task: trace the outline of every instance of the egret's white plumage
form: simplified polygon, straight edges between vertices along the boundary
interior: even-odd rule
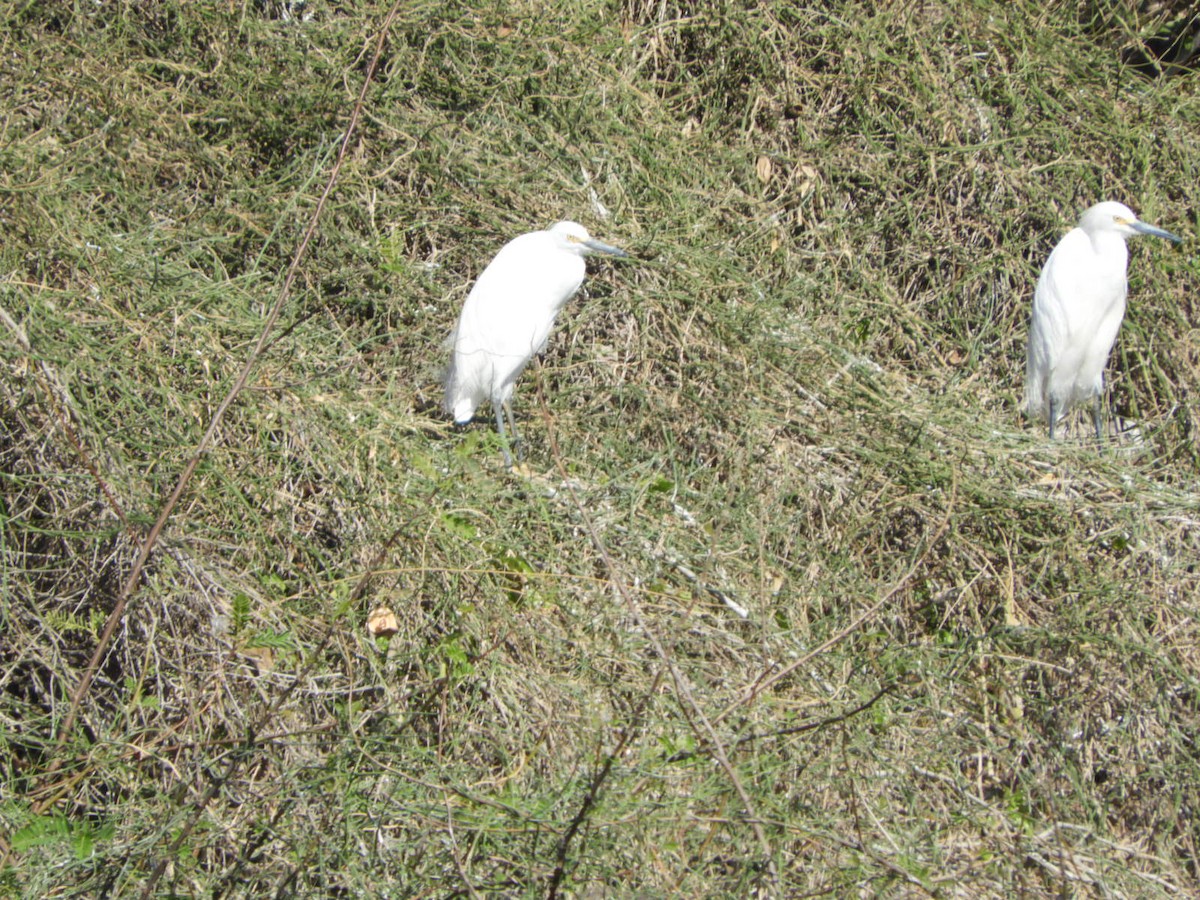
[[[1025,406],[1030,417],[1045,418],[1053,438],[1057,420],[1073,408],[1091,400],[1097,437],[1101,437],[1101,398],[1104,368],[1125,313],[1127,286],[1127,239],[1145,233],[1180,243],[1181,237],[1140,221],[1126,205],[1108,200],[1086,209],[1076,227],[1066,234],[1052,251],[1040,275],[1035,292],[1028,340]]]
[[[559,311],[581,286],[586,273],[584,256],[595,253],[626,257],[627,252],[592,239],[583,226],[565,220],[546,230],[521,235],[504,246],[481,274],[466,299],[455,331],[448,342],[453,351],[445,385],[444,409],[460,424],[469,421],[480,404],[490,400],[504,447],[505,465],[511,466],[505,422],[506,415],[514,446],[520,443],[510,405],[515,382],[529,361],[545,347]]]

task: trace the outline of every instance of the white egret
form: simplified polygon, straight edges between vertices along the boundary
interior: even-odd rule
[[[1102,438],[1102,407],[1103,371],[1125,313],[1127,286],[1127,239],[1143,234],[1157,236],[1178,243],[1183,239],[1160,228],[1141,222],[1126,205],[1111,201],[1094,204],[1082,214],[1078,225],[1063,237],[1050,254],[1037,282],[1028,337],[1025,406],[1030,417],[1045,417],[1053,439],[1057,421],[1071,409],[1091,400],[1097,439]]]
[[[510,404],[516,380],[531,359],[545,347],[559,311],[581,286],[586,273],[584,256],[595,253],[627,258],[627,252],[591,238],[584,226],[566,220],[544,230],[522,235],[505,244],[478,278],[464,304],[457,326],[448,343],[453,352],[446,378],[444,408],[459,425],[469,421],[480,403],[490,400],[503,447],[505,466],[512,467],[505,417],[512,432],[512,445],[520,455],[520,438]]]

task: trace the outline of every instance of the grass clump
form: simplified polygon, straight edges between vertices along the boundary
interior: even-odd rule
[[[1077,436],[1051,444],[1017,412],[1028,306],[1039,265],[1085,206],[1108,197],[1183,235],[1196,204],[1196,77],[1142,78],[1120,56],[1161,24],[1135,5],[736,3],[401,4],[310,3],[22,5],[0,19],[1,365],[0,845],[4,891],[23,896],[644,895],[1176,895],[1196,881],[1197,574],[1194,253],[1134,245],[1129,312],[1109,371],[1112,412],[1138,428],[1099,447]],[[632,264],[599,264],[517,393],[532,472],[506,475],[486,421],[455,431],[438,410],[442,345],[472,280],[505,239],[567,217],[638,255]],[[118,614],[140,547],[248,358],[252,377],[225,414]],[[363,110],[277,323],[252,357],[332,170],[368,71]],[[362,624],[379,605],[395,613],[395,635],[373,641]]]

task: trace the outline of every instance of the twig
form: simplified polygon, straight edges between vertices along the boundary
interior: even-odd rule
[[[611,583],[626,605],[638,626],[671,676],[682,711],[689,719],[689,724],[695,731],[699,727],[706,735],[713,755],[731,783],[740,800],[763,856],[763,866],[772,889],[778,891],[779,877],[771,846],[753,802],[729,760],[724,744],[698,702],[684,676],[641,612],[640,606],[627,587],[625,578],[600,537],[591,518],[583,505],[567,472],[558,449],[551,421],[543,399],[542,406],[552,456],[574,505],[595,548],[611,577]]]
[[[836,715],[805,723],[764,732],[745,734],[737,739],[735,746],[770,739],[795,735],[822,729],[831,725],[846,721],[869,709],[892,690],[895,685],[888,683],[878,690],[870,698],[854,707]],[[679,751],[666,758],[666,762],[673,763],[686,761],[706,752],[706,747],[702,746],[691,750]]]
[[[842,641],[885,606],[914,576],[926,558],[948,528],[953,511],[957,492],[957,477],[952,482],[949,502],[945,517],[926,543],[925,548],[901,578],[873,605],[853,620],[850,624],[798,659],[775,673],[761,678],[749,687],[743,695],[728,706],[715,717],[714,722],[719,722],[735,710],[751,702],[760,694],[799,668],[807,664],[815,657]]]
[[[73,730],[80,708],[143,571],[150,554],[201,460],[210,447],[226,413],[244,387],[269,340],[271,332],[288,299],[302,260],[315,233],[319,219],[336,183],[347,151],[361,115],[368,89],[372,83],[387,33],[399,7],[398,1],[390,11],[379,33],[377,44],[359,95],[352,110],[333,168],[290,264],[278,296],[267,316],[258,340],[231,387],[214,413],[209,426],[177,481],[175,487],[141,546],[137,557],[118,595],[116,603],[108,617],[96,648],[72,696],[68,712],[59,731],[56,749],[61,750]]]
[[[555,869],[551,876],[547,894],[548,900],[555,900],[562,882],[566,874],[567,858],[570,847],[576,835],[594,806],[615,762],[621,757],[634,735],[638,733],[651,700],[656,693],[662,678],[661,669],[655,676],[649,689],[644,693],[641,701],[632,718],[632,724],[620,730],[620,737],[615,748],[608,754],[590,782],[584,799],[559,843]]]
[[[342,138],[337,157],[288,268],[278,295],[264,322],[260,335],[233,384],[215,411],[208,427],[162,508],[153,526],[141,544],[138,555],[118,595],[116,604],[107,619],[96,648],[71,698],[69,709],[58,732],[56,750],[60,752],[72,733],[82,704],[153,549],[202,458],[212,445],[223,418],[247,383],[271,337],[271,333],[288,299],[302,261],[315,234],[322,212],[332,193],[364,108],[368,91],[373,81],[388,32],[401,4],[396,0],[380,28],[374,51]],[[201,820],[204,811],[246,759],[251,758],[261,731],[303,680],[297,677],[248,729],[240,747],[231,753],[223,772],[212,779],[202,795],[191,804],[191,812],[147,878],[140,896],[147,899],[153,895],[170,862]],[[382,546],[375,562],[362,577],[351,596],[351,601],[361,594],[378,564],[399,536],[399,530]],[[309,667],[315,665],[336,627],[331,623],[310,658]],[[56,771],[61,765],[61,755],[48,766],[48,774]],[[120,516],[120,506],[109,496],[114,509]],[[10,320],[9,326],[17,335],[21,333]]]
[[[452,805],[448,796],[444,799],[446,803],[447,827],[450,843],[450,852],[460,877],[466,887],[469,896],[474,900],[480,896],[469,876],[457,849],[457,841],[454,833]]]

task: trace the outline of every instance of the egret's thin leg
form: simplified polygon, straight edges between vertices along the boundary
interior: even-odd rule
[[[501,439],[504,462],[506,469],[511,469],[513,464],[512,457],[509,450],[509,441],[505,426],[502,410],[502,405],[494,402],[493,407],[498,433]]]
[[[524,448],[523,441],[519,433],[511,406],[511,402],[506,401],[503,405],[503,409],[507,416],[510,430],[513,437],[512,445],[518,460],[523,460],[524,456]]]
[[[1093,419],[1096,435],[1098,442],[1103,442],[1102,411],[1102,401],[1101,396],[1098,392],[1094,397],[1093,412]]]
[[[1055,436],[1055,431],[1058,414],[1058,403],[1051,397],[1048,404],[1048,418],[1049,436],[1052,441]]]

